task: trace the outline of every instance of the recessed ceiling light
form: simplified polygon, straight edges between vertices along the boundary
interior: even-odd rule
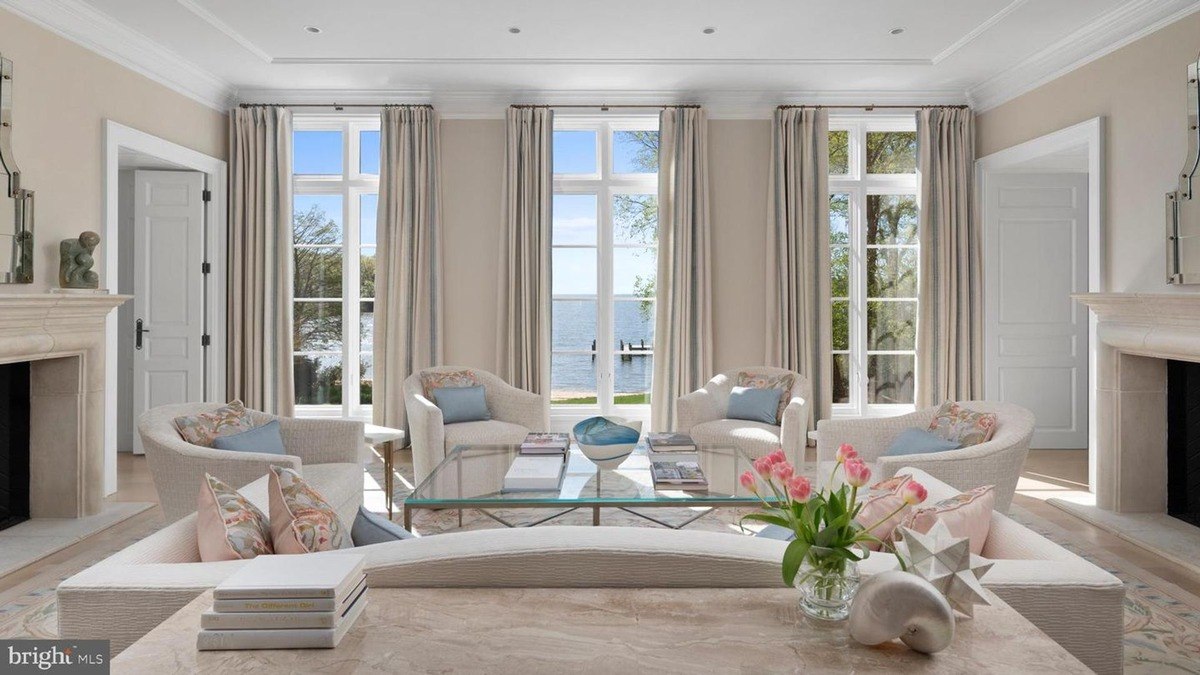
[[[703,35],[704,34],[709,35],[716,33],[716,28],[712,27],[707,27],[702,30]]]
[[[511,34],[517,34],[521,33],[521,29],[518,27],[513,26],[515,27],[509,27],[507,31]]]
[[[304,30],[309,33],[314,34],[319,34],[323,30],[315,26],[307,25],[309,26],[304,26]]]
[[[901,27],[897,27],[890,30],[889,33],[892,35],[897,35],[901,34],[905,32],[905,29]]]

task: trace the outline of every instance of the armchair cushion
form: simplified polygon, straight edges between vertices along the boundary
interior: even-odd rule
[[[486,421],[492,418],[486,402],[484,386],[478,385],[459,387],[438,387],[433,389],[431,393],[434,402],[442,412],[444,424],[464,422]]]
[[[790,399],[787,393],[792,391],[795,381],[795,376],[790,373],[779,374],[763,373],[757,373],[750,371],[743,371],[738,373],[736,386],[765,389],[778,389],[781,393],[778,403],[774,423],[777,425],[781,423],[784,411]]]
[[[212,445],[213,449],[243,452],[256,452],[280,455],[286,454],[280,429],[280,423],[276,420],[272,420],[266,424],[243,432],[219,436],[213,439]]]
[[[420,378],[423,394],[427,399],[434,400],[432,394],[435,389],[442,388],[469,387],[479,386],[481,382],[474,372],[467,370],[448,371],[434,370],[427,370],[420,373]]]
[[[929,427],[930,432],[945,440],[959,443],[961,448],[983,443],[991,439],[995,431],[997,423],[997,415],[992,412],[977,412],[963,407],[955,402],[947,401],[940,406],[935,413]]]
[[[250,430],[255,425],[240,400],[235,400],[226,405],[209,412],[203,412],[174,418],[173,422],[181,437],[189,443],[204,447],[212,447],[214,439],[220,436],[238,434]]]
[[[734,445],[754,457],[764,456],[780,447],[780,428],[773,425],[744,420],[722,419],[694,425],[689,433],[696,443],[707,445]]]
[[[778,419],[779,402],[784,392],[779,389],[735,386],[730,392],[727,418],[734,419],[760,422],[768,424],[776,424]]]
[[[470,444],[499,445],[519,444],[523,441],[530,431],[527,427],[499,420],[464,422],[444,425],[446,449],[452,449],[458,445]]]
[[[903,431],[892,442],[882,456],[899,456],[931,453],[957,449],[962,447],[960,442],[947,440],[924,429],[909,428]]]

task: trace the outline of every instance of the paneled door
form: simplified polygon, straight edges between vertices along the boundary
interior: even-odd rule
[[[1088,200],[1087,175],[1082,173],[990,174],[985,191],[984,253],[985,321],[985,390],[988,399],[1009,402],[1029,408],[1037,419],[1031,446],[1035,448],[1086,448],[1088,443],[1088,315],[1086,307],[1073,301],[1070,294],[1088,291]]]
[[[148,409],[165,404],[203,401],[205,361],[204,328],[205,311],[203,264],[205,259],[204,242],[204,175],[198,172],[138,170],[134,179],[134,273],[133,414],[135,419]],[[134,433],[135,452],[142,453],[140,436]]]

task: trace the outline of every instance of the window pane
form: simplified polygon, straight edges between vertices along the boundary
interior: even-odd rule
[[[295,248],[294,253],[294,279],[293,298],[317,298],[340,299],[342,295],[342,249],[338,247],[322,247],[320,248]]]
[[[831,293],[832,297],[849,297],[850,261],[850,249],[846,246],[833,247],[831,254],[831,272],[832,276]]]
[[[595,248],[553,248],[552,253],[552,295],[597,295],[597,254]]]
[[[293,346],[294,352],[342,352],[342,306],[340,302],[320,301],[322,302],[296,301],[294,306]]]
[[[843,193],[830,194],[829,210],[830,214],[830,244],[850,244],[849,217],[849,194]]]
[[[597,211],[598,197],[593,194],[554,194],[552,203],[553,215],[552,236],[553,244],[561,245],[568,244],[578,244],[595,245],[597,241]]]
[[[659,131],[626,131],[613,131],[613,173],[620,174],[656,173],[658,169],[659,137]]]
[[[594,356],[586,355],[553,354],[551,368],[551,402],[555,404],[596,404],[597,393]]]
[[[343,235],[343,199],[341,195],[298,195],[294,196],[293,217],[294,243],[299,244],[341,244]]]
[[[618,405],[649,404],[650,400],[653,355],[632,350],[626,353],[614,355],[614,403]]]
[[[359,172],[362,174],[377,175],[380,173],[380,131],[360,131],[360,163]]]
[[[343,173],[343,156],[342,131],[325,130],[321,131],[293,131],[293,173],[300,175],[339,175]]]
[[[295,403],[302,405],[340,405],[342,385],[341,360],[340,355],[294,355],[294,379]]]
[[[866,244],[917,244],[918,212],[916,198],[911,195],[867,195]]]
[[[373,373],[373,318],[374,302],[362,302],[360,306],[360,395],[359,402],[363,405],[370,405],[372,401]]]
[[[613,293],[617,296],[630,296],[642,298],[654,298],[657,267],[657,254],[654,248],[615,248],[613,252]]]
[[[834,301],[832,304],[832,344],[834,350],[849,350],[850,340],[849,301]]]
[[[849,403],[849,383],[850,379],[849,354],[834,354],[832,359],[833,365],[833,376],[832,380],[833,388],[833,403]]]
[[[642,350],[653,349],[655,321],[655,306],[653,301],[619,300],[614,302],[614,345],[618,351],[625,349],[625,345],[632,345],[631,349]]]
[[[867,333],[868,339],[867,350],[890,351],[915,350],[915,336],[917,303],[906,301],[867,301],[868,321]]]
[[[867,357],[868,377],[868,403],[877,404],[910,404],[914,402],[913,394],[915,357],[911,355],[871,355]]]
[[[845,175],[849,173],[849,132],[845,130],[829,131],[828,139],[829,151],[829,174],[834,175]]]
[[[378,194],[362,194],[359,198],[360,209],[359,226],[359,240],[361,246],[374,246],[377,242],[376,238],[378,203]]]
[[[597,135],[595,131],[583,130],[567,130],[553,132],[553,171],[557,174],[597,174]]]
[[[917,294],[918,250],[911,248],[883,248],[867,250],[867,265],[868,297],[904,297],[915,298]]]
[[[613,198],[613,242],[619,244],[653,244],[657,242],[658,214],[657,194],[616,194]]]
[[[360,250],[360,298],[375,298],[376,249],[374,247],[365,247]]]
[[[557,299],[552,301],[552,349],[556,351],[569,351],[594,350],[597,337],[597,303],[596,299],[582,300],[567,300]]]
[[[916,172],[916,131],[906,132],[870,132],[866,133],[867,157],[867,174],[903,174]]]

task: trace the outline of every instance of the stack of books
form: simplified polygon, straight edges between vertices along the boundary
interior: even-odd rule
[[[532,455],[547,454],[565,454],[569,448],[570,440],[569,435],[565,433],[529,433],[520,446],[520,453]]]
[[[695,442],[688,434],[673,432],[655,432],[647,435],[648,453],[652,461],[658,459],[670,460],[684,458],[685,455],[695,457],[698,452]]]
[[[651,460],[651,470],[654,482],[656,488],[683,490],[707,490],[709,486],[707,479],[698,461],[694,457],[686,459]]]
[[[561,487],[566,463],[564,453],[548,455],[530,455],[520,454],[515,457],[504,477],[502,492],[547,491],[557,491]]]
[[[332,648],[338,644],[362,613],[367,601],[363,555],[267,555],[256,557],[214,589],[212,608],[202,614],[197,646],[198,650],[230,650]]]

